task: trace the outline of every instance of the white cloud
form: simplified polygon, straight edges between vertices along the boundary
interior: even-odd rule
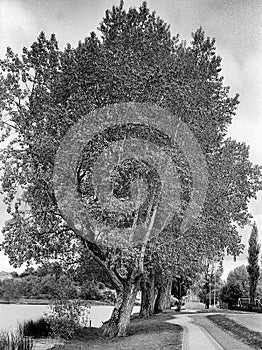
[[[14,1],[2,0],[0,3],[0,55],[2,58],[6,51],[6,46],[11,46],[15,52],[21,52],[22,47],[29,45],[32,41],[32,37],[36,35],[36,26],[34,17],[29,10],[27,12],[22,6],[20,2]]]

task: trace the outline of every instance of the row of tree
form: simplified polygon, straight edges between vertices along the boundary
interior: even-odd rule
[[[99,267],[96,272],[104,274],[118,294],[111,320],[103,327],[107,336],[125,336],[138,288],[142,291],[142,317],[165,309],[168,305],[172,287],[181,296],[183,288],[191,283],[216,255],[219,261],[226,248],[229,254],[238,255],[243,248],[236,226],[248,224],[250,216],[247,204],[262,186],[261,168],[250,163],[248,146],[225,137],[227,128],[236,112],[239,96],[229,97],[229,87],[224,87],[221,72],[221,58],[215,53],[215,40],[205,36],[201,28],[195,32],[189,45],[172,36],[166,23],[147,8],[146,4],[125,11],[122,0],[120,5],[108,10],[99,27],[101,38],[92,33],[74,49],[70,45],[60,51],[54,34],[48,40],[42,32],[29,49],[24,48],[22,59],[8,48],[6,59],[1,61],[0,100],[2,139],[9,146],[1,153],[2,169],[2,187],[7,208],[12,218],[5,224],[3,248],[15,267],[25,262],[61,259],[68,263],[86,259],[86,267],[91,257]],[[88,113],[113,104],[123,104],[126,109],[131,108],[129,102],[139,103],[139,123],[113,124],[94,136],[86,145],[76,165],[74,181],[84,210],[93,219],[78,225],[66,217],[57,202],[54,185],[59,179],[53,179],[56,155],[69,129],[84,116],[95,122],[102,127],[104,115]],[[112,196],[117,206],[105,208],[93,183],[94,165],[103,151],[109,152],[109,145],[118,141],[129,142],[129,149],[133,147],[138,138],[155,145],[150,149],[152,160],[156,154],[155,147],[168,154],[174,163],[181,185],[179,211],[149,239],[129,242],[130,235],[148,237],[161,216],[161,200],[168,204],[168,197],[163,198],[162,187],[155,163],[139,162],[134,158],[121,161],[112,168],[117,175],[111,178]],[[189,127],[205,156],[209,178],[207,194],[197,219],[192,211],[190,219],[193,223],[185,233],[181,226],[195,188],[200,188],[205,174],[204,169],[189,169],[187,154],[182,154],[174,139],[154,127],[148,127],[155,114],[155,107],[169,112],[169,117],[158,120],[166,129],[171,115],[175,115]],[[148,195],[143,197],[143,204],[138,197],[132,202],[132,183],[138,179],[142,180]],[[69,189],[61,186],[60,193],[67,209],[74,203],[66,196]],[[100,173],[108,170],[110,157],[107,152],[100,167]],[[131,201],[133,210],[130,215],[125,205]],[[176,190],[176,183],[170,181],[170,192]],[[64,162],[64,173],[72,165]],[[197,177],[200,182],[199,186],[194,182]],[[79,218],[83,211],[79,210]]]

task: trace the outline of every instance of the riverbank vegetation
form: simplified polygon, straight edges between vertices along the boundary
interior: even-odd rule
[[[102,283],[103,274],[98,278],[94,276],[95,266],[84,269],[81,265],[76,269],[72,268],[63,268],[63,266],[57,262],[52,263],[47,263],[43,264],[36,269],[29,267],[19,275],[17,273],[13,273],[11,278],[0,281],[0,301],[5,302],[14,302],[40,304],[45,304],[54,299],[62,299],[60,298],[74,299],[93,300],[108,303],[114,302],[115,294],[110,288],[106,287],[105,283],[106,279]],[[93,272],[89,273],[91,269]]]

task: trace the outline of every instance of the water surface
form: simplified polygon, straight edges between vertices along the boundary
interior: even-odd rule
[[[16,331],[18,323],[28,320],[36,320],[43,316],[45,312],[49,312],[50,310],[48,305],[34,305],[12,304],[0,304],[0,330],[9,331]],[[91,307],[90,313],[91,327],[98,327],[102,326],[102,323],[106,321],[110,318],[113,308],[113,306],[105,305],[95,305]],[[135,306],[132,313],[139,312],[140,306]]]

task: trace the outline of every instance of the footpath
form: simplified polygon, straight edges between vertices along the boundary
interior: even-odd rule
[[[224,350],[215,340],[215,339],[210,336],[208,332],[205,331],[205,329],[197,325],[192,322],[193,321],[190,316],[183,315],[179,315],[172,320],[167,321],[167,322],[182,326],[184,330],[183,345],[183,350]],[[233,349],[235,348],[230,348]]]
[[[184,330],[183,345],[183,350],[252,350],[253,348],[239,341],[232,336],[226,332],[222,330],[209,320],[206,316],[213,314],[211,313],[197,313],[191,312],[194,310],[188,310],[191,314],[179,314],[173,319],[166,321],[170,323],[182,326]]]

